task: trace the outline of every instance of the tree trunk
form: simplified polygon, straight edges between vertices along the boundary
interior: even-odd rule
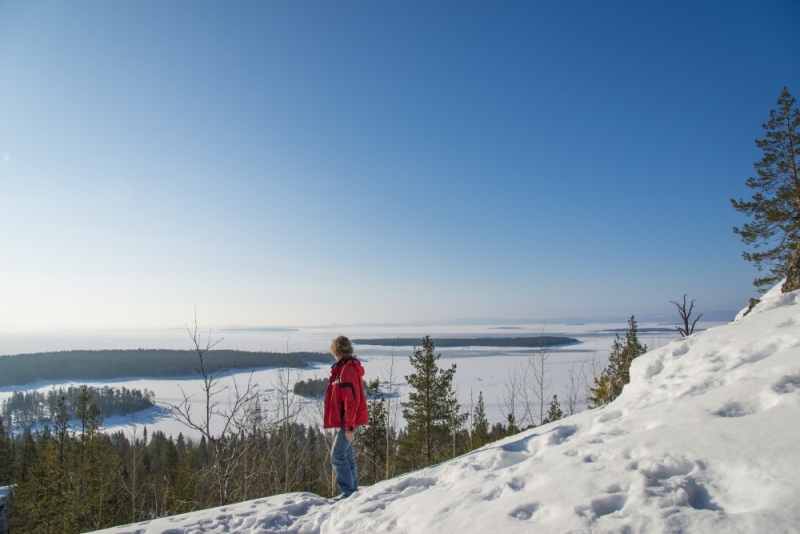
[[[787,277],[785,282],[782,287],[781,292],[786,293],[800,289],[800,247],[799,245],[790,263],[787,273]]]

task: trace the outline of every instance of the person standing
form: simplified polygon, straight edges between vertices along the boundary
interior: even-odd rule
[[[338,428],[331,452],[331,462],[337,476],[337,482],[342,494],[342,498],[347,498],[358,489],[358,478],[355,458],[354,441],[357,428],[369,422],[368,412],[363,384],[364,369],[355,355],[351,341],[346,336],[339,336],[330,344],[330,351],[337,361],[332,367],[324,404],[324,428]]]

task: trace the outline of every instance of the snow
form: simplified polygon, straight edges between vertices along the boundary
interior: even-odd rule
[[[631,371],[632,381],[616,401],[604,409],[592,410],[513,436],[437,466],[403,475],[371,486],[336,504],[309,493],[288,494],[102,531],[115,533],[282,532],[310,533],[445,532],[797,532],[800,524],[800,424],[800,292],[781,294],[777,286],[748,315],[649,352],[635,361]]]

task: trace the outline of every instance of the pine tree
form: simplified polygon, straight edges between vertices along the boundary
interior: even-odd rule
[[[167,438],[162,431],[157,431],[152,434],[147,448],[152,459],[151,467],[152,473],[152,485],[150,493],[152,497],[154,515],[165,515],[169,509],[168,497],[173,486],[178,465],[178,454],[176,446],[171,437]]]
[[[29,467],[33,462],[37,454],[37,444],[29,427],[24,427],[22,434],[20,450],[18,455],[15,459],[13,470],[15,481],[18,483],[26,481]]]
[[[114,483],[110,475],[111,469],[107,438],[101,434],[102,417],[98,408],[92,401],[90,389],[84,384],[80,391],[75,408],[76,416],[80,425],[80,433],[77,437],[77,455],[73,477],[75,481],[74,498],[73,506],[77,513],[81,530],[96,530],[115,524],[109,520],[120,507],[115,505]]]
[[[507,416],[507,420],[508,424],[507,429],[507,435],[513,435],[519,432],[520,429],[517,427],[515,417],[513,413],[509,413]]]
[[[56,441],[59,453],[59,463],[62,467],[66,465],[66,454],[71,435],[71,428],[69,424],[69,414],[65,397],[61,396],[57,402],[55,414],[53,437]]]
[[[10,485],[12,478],[12,456],[10,440],[6,432],[2,417],[0,417],[0,486]]]
[[[365,461],[357,464],[370,475],[364,478],[366,482],[371,483],[379,481],[385,465],[387,430],[387,418],[385,398],[380,389],[380,382],[377,378],[370,381],[367,386],[367,402],[369,414],[369,422],[360,433],[359,442],[359,451]]]
[[[624,340],[617,334],[613,342],[608,365],[602,372],[600,377],[596,377],[594,387],[590,388],[591,394],[589,398],[590,408],[602,406],[611,402],[621,394],[624,386],[630,382],[630,366],[633,360],[647,351],[646,345],[642,345],[638,339],[638,326],[633,315],[628,322],[629,327]]]
[[[455,363],[448,369],[440,369],[436,363],[440,356],[434,354],[435,346],[429,336],[424,336],[421,350],[416,347],[410,361],[416,372],[405,377],[412,390],[409,394],[409,401],[402,403],[403,415],[407,423],[407,437],[401,444],[404,458],[411,469],[430,465],[444,459],[446,446],[452,440],[451,429],[454,412],[458,411],[452,384],[456,368]]]
[[[764,152],[763,158],[754,164],[759,176],[747,178],[746,185],[756,191],[750,201],[730,199],[735,209],[753,219],[747,223],[741,228],[734,227],[733,231],[741,236],[743,242],[754,247],[756,251],[742,253],[745,259],[754,263],[759,271],[768,268],[769,275],[754,279],[754,285],[760,288],[767,288],[785,276],[790,260],[800,246],[800,110],[795,105],[796,101],[785,86],[777,102],[778,108],[770,111],[770,120],[762,126],[766,131],[766,138],[756,141],[756,145]]]
[[[479,394],[478,400],[473,413],[473,430],[472,435],[473,447],[477,448],[481,447],[487,443],[489,438],[489,423],[485,411],[485,404],[482,393],[482,390]]]
[[[553,397],[549,407],[549,410],[546,418],[544,419],[543,424],[553,422],[559,420],[563,418],[563,413],[558,402],[557,395],[553,395]]]
[[[470,414],[461,412],[461,406],[458,400],[456,392],[451,387],[450,392],[446,400],[447,421],[450,438],[451,448],[450,457],[453,458],[462,452],[467,452],[468,448],[468,434],[465,429],[465,424]]]
[[[67,464],[67,454],[70,450],[71,438],[69,432],[57,432],[51,436],[45,431],[37,445],[36,456],[28,467],[24,482],[20,480],[12,493],[9,505],[9,527],[12,532],[25,532],[49,534],[66,534],[79,532],[78,520],[74,503],[71,499],[73,488]],[[60,442],[61,437],[67,439],[65,443]]]
[[[594,385],[589,388],[590,393],[587,399],[588,405],[590,409],[602,406],[610,402],[611,395],[610,392],[610,384],[607,376],[603,373],[599,377],[595,377],[594,381]]]

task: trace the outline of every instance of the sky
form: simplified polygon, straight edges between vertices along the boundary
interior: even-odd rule
[[[760,154],[755,144],[783,87],[800,94],[800,4],[789,0],[756,2],[512,1],[368,2],[0,1],[0,333],[171,327],[198,319],[203,326],[279,326],[456,320],[470,318],[598,318],[674,312],[670,302],[688,293],[701,312],[736,312],[758,293],[751,283],[758,272],[740,257],[744,247],[731,228],[747,221],[730,206],[730,198],[750,198],[745,182]]]

